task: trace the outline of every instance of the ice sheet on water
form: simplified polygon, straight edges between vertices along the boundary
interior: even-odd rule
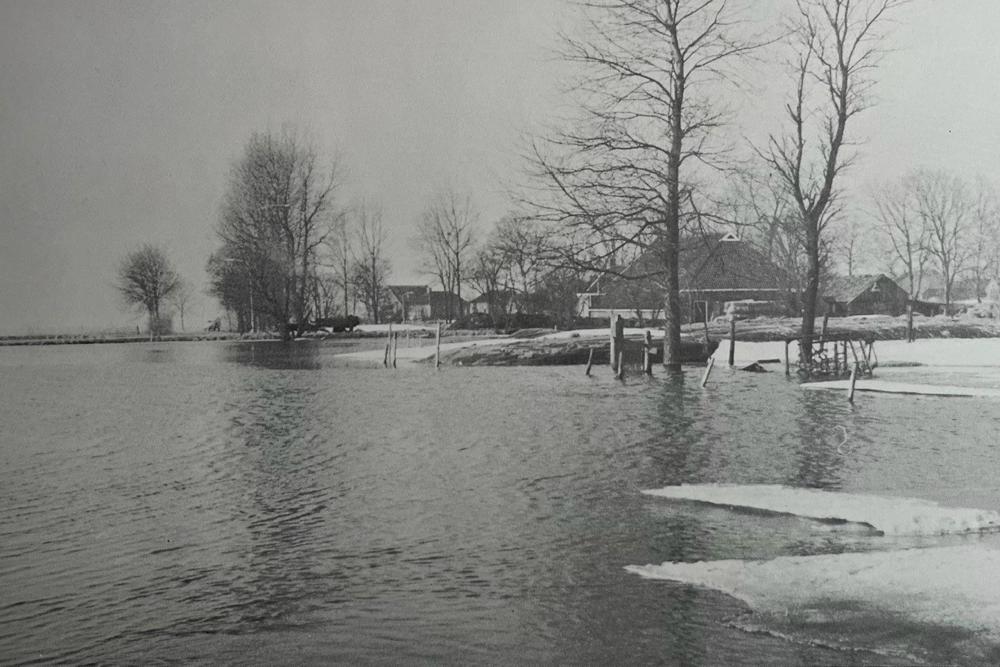
[[[890,551],[775,558],[767,561],[725,560],[693,563],[665,562],[660,565],[629,565],[625,570],[646,578],[671,580],[721,591],[743,601],[756,611],[776,615],[814,616],[824,608],[837,608],[837,602],[849,602],[857,609],[886,610],[914,622],[958,627],[1000,642],[1000,577],[994,576],[1000,569],[1000,548],[984,539],[969,545]]]
[[[980,509],[947,507],[922,499],[841,493],[776,485],[759,485],[698,484],[673,486],[642,492],[653,496],[789,514],[823,520],[838,520],[867,524],[887,535],[938,535],[943,534],[1000,531],[1000,512]]]

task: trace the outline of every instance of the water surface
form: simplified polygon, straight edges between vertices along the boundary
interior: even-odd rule
[[[887,608],[878,630],[846,621],[748,633],[754,618],[745,604],[720,593],[676,583],[646,581],[624,571],[624,565],[672,560],[749,559],[923,546],[929,538],[882,540],[794,517],[736,512],[642,496],[640,490],[681,483],[777,484],[921,498],[958,506],[1000,509],[997,403],[982,399],[864,396],[853,407],[837,392],[805,392],[781,373],[753,374],[716,369],[707,388],[700,388],[700,367],[679,378],[635,376],[618,384],[604,368],[588,379],[580,367],[359,369],[336,362],[343,345],[300,343],[192,343],[0,348],[0,659],[6,662],[400,663],[425,662],[479,663],[862,664],[912,660],[973,662],[987,651],[965,632],[896,623]]]

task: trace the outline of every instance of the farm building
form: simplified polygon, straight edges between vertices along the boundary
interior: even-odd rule
[[[794,308],[796,295],[783,271],[752,245],[729,233],[685,238],[681,242],[679,275],[682,312],[685,321],[698,322],[725,314],[727,303],[736,301],[756,303],[761,310],[784,313]],[[663,260],[660,252],[654,247],[615,274],[603,276],[594,281],[585,293],[579,294],[579,312],[581,317],[606,318],[619,314],[628,319],[655,320],[663,318]]]
[[[386,289],[387,296],[386,301],[393,314],[394,319],[405,321],[450,320],[461,316],[465,309],[465,301],[453,293],[432,290],[428,285],[389,285]]]
[[[822,298],[826,306],[826,312],[832,316],[862,315],[873,314],[899,315],[905,313],[909,294],[893,280],[884,274],[829,277],[821,287]]]

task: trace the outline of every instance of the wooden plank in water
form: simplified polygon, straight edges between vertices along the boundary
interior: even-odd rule
[[[937,396],[974,397],[991,397],[1000,398],[1000,389],[996,388],[941,385],[934,385],[873,380],[864,380],[856,382],[855,391],[862,391],[901,394]],[[834,381],[803,383],[801,387],[811,390],[837,390],[846,391],[850,389],[850,381],[840,380]]]

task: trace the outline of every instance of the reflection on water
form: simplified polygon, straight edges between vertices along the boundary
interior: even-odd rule
[[[241,663],[364,662],[510,662],[837,663],[872,660],[869,654],[839,652],[738,630],[729,623],[747,608],[726,595],[679,584],[645,582],[621,570],[628,563],[809,554],[881,548],[868,537],[820,530],[803,520],[660,502],[638,490],[688,482],[770,483],[912,496],[988,509],[1000,486],[989,473],[1000,461],[990,439],[999,419],[978,399],[950,403],[946,431],[932,415],[936,403],[865,397],[852,407],[838,394],[802,391],[782,375],[718,372],[703,390],[696,367],[683,377],[633,377],[623,384],[600,372],[588,379],[579,368],[359,369],[337,364],[343,341],[317,343],[155,344],[0,350],[0,424],[0,656],[11,662],[143,662],[165,660]]]

